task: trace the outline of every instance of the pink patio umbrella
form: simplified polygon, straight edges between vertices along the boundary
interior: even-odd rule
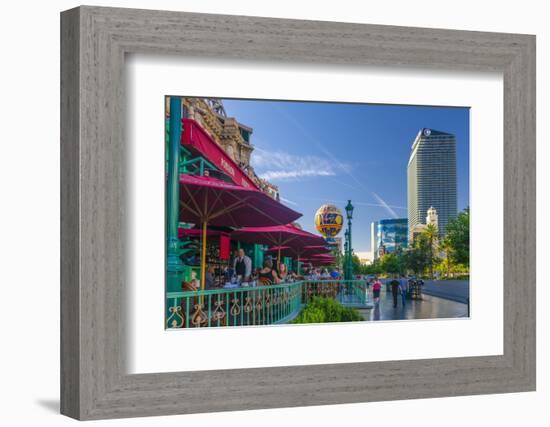
[[[319,254],[312,254],[308,259],[308,260],[313,261],[328,261],[332,262],[336,261],[336,257],[334,255],[325,253],[321,253]]]
[[[207,225],[238,227],[257,227],[287,224],[299,218],[301,214],[287,207],[256,188],[245,187],[209,177],[180,174],[180,220],[190,223],[202,225],[201,278],[201,285],[204,290],[206,254]]]
[[[322,260],[335,260],[336,258],[334,255],[330,254],[321,253],[319,254],[314,254],[310,257],[313,259]]]
[[[330,250],[326,247],[322,245],[302,246],[292,246],[273,247],[268,250],[270,251],[277,251],[279,254],[283,254],[285,256],[291,256],[296,258],[299,264],[302,258],[320,254],[329,254]]]
[[[325,254],[329,254],[330,250],[326,247],[322,245],[302,246],[292,246],[277,246],[269,248],[268,251],[273,252],[280,252],[283,256],[304,257],[309,257],[315,255]]]
[[[203,232],[202,229],[192,228],[180,228],[182,227],[178,228],[178,236],[180,239],[186,237],[202,237]],[[219,236],[223,234],[229,234],[218,230],[208,229],[207,232],[207,236],[210,237],[214,237]]]
[[[332,261],[315,261],[317,262],[313,262],[312,265],[317,267],[324,266],[329,266],[335,263]]]
[[[324,239],[320,236],[302,230],[291,224],[267,227],[245,227],[230,234],[233,239],[254,243],[258,243],[270,245],[280,248],[285,247],[290,244],[294,247],[301,247],[315,245],[321,245],[325,243]],[[278,253],[277,262],[280,263],[281,254],[279,249]]]
[[[310,258],[304,258],[303,261],[307,261],[313,265],[330,265],[335,263],[337,258],[333,257],[332,258],[326,257],[312,257]]]

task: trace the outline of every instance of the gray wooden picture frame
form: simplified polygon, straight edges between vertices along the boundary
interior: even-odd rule
[[[368,25],[81,6],[61,13],[61,413],[81,420],[268,408],[525,391],[535,389],[535,36],[525,35]],[[126,353],[125,294],[127,271],[126,187],[125,102],[124,63],[126,53],[174,54],[183,56],[343,65],[348,66],[375,65],[461,70],[485,70],[503,72],[504,84],[504,354],[497,356],[436,359],[128,375],[125,368]]]

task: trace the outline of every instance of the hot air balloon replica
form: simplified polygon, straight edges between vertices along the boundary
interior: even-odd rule
[[[325,239],[334,237],[341,231],[343,224],[343,216],[341,210],[333,204],[323,204],[317,211],[315,215],[315,225],[317,230]]]

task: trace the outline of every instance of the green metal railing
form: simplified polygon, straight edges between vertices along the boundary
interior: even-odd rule
[[[286,323],[296,317],[304,305],[314,297],[334,298],[346,306],[364,306],[368,301],[368,295],[365,282],[358,280],[347,281],[343,280],[308,280],[291,283],[265,286],[197,291],[168,292],[166,304],[166,327],[170,329],[175,328],[189,328],[263,325]]]

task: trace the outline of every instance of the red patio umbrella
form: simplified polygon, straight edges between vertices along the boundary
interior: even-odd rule
[[[329,254],[330,250],[324,246],[320,245],[314,245],[312,246],[277,246],[269,248],[268,251],[273,252],[280,252],[283,256],[304,257],[309,257],[314,255],[325,254]]]
[[[324,259],[331,260],[335,260],[336,258],[334,255],[326,253],[321,253],[317,254],[314,254],[312,255],[312,259],[318,259],[316,260]]]
[[[204,290],[206,251],[207,225],[238,227],[255,227],[287,224],[299,218],[301,214],[287,207],[259,190],[254,188],[244,187],[209,177],[180,174],[180,220],[191,223],[202,225],[201,281],[201,285]]]
[[[320,236],[302,230],[291,224],[267,227],[246,227],[231,233],[231,237],[238,240],[254,243],[258,243],[270,245],[280,248],[290,244],[294,247],[301,247],[315,245],[321,245],[325,243],[324,239]],[[279,250],[277,261],[279,264],[281,254]]]
[[[285,256],[292,256],[296,258],[299,263],[303,257],[307,257],[312,256],[318,254],[329,254],[330,250],[326,247],[322,245],[302,246],[287,246],[272,247],[268,251],[276,251],[280,254],[282,254]]]
[[[203,232],[202,229],[192,228],[178,228],[178,236],[180,239],[186,237],[202,237]],[[219,236],[225,234],[229,234],[227,233],[219,230],[209,229],[207,231],[207,235],[208,237],[212,237]]]
[[[307,257],[311,261],[330,261],[332,262],[336,260],[336,258],[334,255],[327,253],[317,253]]]
[[[312,263],[313,266],[326,266],[334,264],[334,261],[317,261]]]
[[[330,258],[328,257],[312,257],[310,258],[304,258],[303,261],[305,261],[309,262],[314,265],[328,265],[333,264],[337,261],[335,257]]]

